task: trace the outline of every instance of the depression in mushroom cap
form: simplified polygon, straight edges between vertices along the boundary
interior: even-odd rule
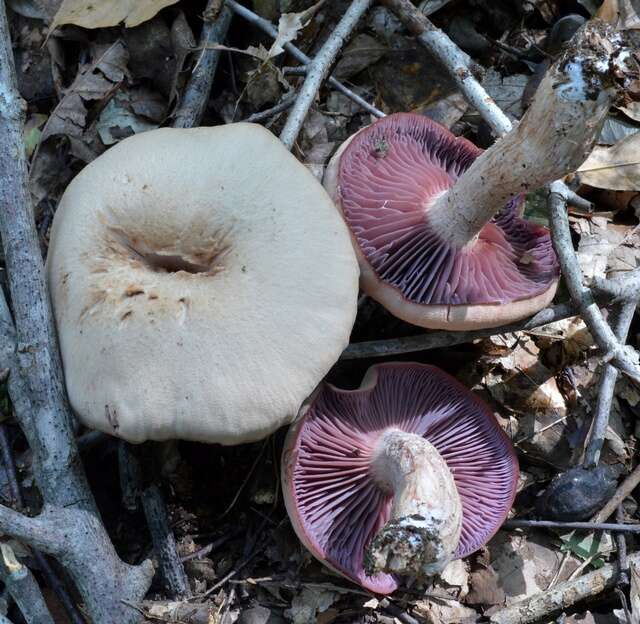
[[[347,391],[325,384],[310,401],[300,418],[292,425],[285,444],[282,465],[284,498],[291,521],[301,541],[325,564],[368,589],[381,593],[393,592],[398,585],[397,575],[382,571],[369,575],[370,560],[383,555],[384,569],[407,572],[415,562],[398,561],[421,553],[406,553],[407,536],[412,535],[425,547],[450,547],[451,552],[430,553],[439,570],[452,557],[463,557],[482,547],[499,528],[513,503],[518,473],[517,461],[510,441],[499,426],[489,407],[452,377],[433,366],[410,363],[388,363],[371,367],[358,390]],[[394,532],[403,539],[393,546],[401,553],[386,553],[376,539],[380,535],[393,541]],[[425,540],[421,525],[432,517],[440,535]],[[434,573],[425,557],[418,563],[424,574]],[[458,510],[456,499],[461,503],[461,526],[456,527]],[[452,476],[453,492],[445,481]]]
[[[356,310],[358,268],[347,229],[320,183],[266,129],[252,124],[234,124],[212,128],[152,130],[124,140],[87,166],[66,189],[52,225],[47,270],[70,402],[84,424],[135,442],[176,438],[232,444],[258,440],[294,418],[303,400],[310,394],[347,345]]]
[[[435,328],[460,329],[497,326],[529,315],[548,304],[555,292],[559,271],[548,230],[524,220],[520,215],[524,197],[517,196],[505,206],[495,206],[496,215],[477,235],[462,245],[452,242],[446,225],[430,222],[430,212],[482,152],[466,139],[456,137],[445,128],[423,116],[398,112],[380,120],[362,130],[345,143],[331,161],[324,179],[325,186],[339,207],[350,229],[361,267],[361,288],[399,317],[414,324]]]

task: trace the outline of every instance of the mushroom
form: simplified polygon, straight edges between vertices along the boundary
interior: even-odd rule
[[[398,587],[397,575],[428,576],[441,572],[451,559],[466,556],[484,545],[499,528],[513,503],[519,470],[513,447],[487,405],[448,374],[433,366],[413,363],[389,363],[371,366],[358,390],[347,391],[324,383],[305,405],[287,434],[282,461],[283,496],[293,526],[302,543],[325,565],[370,590],[388,594]]]
[[[482,151],[466,139],[456,137],[445,128],[423,116],[409,113],[396,113],[381,119],[359,132],[344,144],[332,159],[325,174],[324,183],[350,228],[361,269],[361,289],[400,318],[418,326],[458,330],[498,326],[527,316],[546,306],[554,297],[560,275],[548,230],[521,217],[525,197],[521,193],[509,201],[499,215],[465,240],[449,232],[449,222],[433,223],[432,213]],[[458,229],[458,221],[450,226]]]
[[[363,129],[338,151],[327,168],[324,183],[350,227],[362,271],[361,288],[402,320],[426,327],[457,330],[498,326],[528,316],[548,304],[554,295],[560,273],[547,230],[522,219],[523,193],[575,171],[591,150],[614,97],[627,93],[638,76],[638,67],[628,37],[599,20],[591,20],[580,30],[543,77],[530,106],[518,125],[483,152],[464,139],[454,137],[449,131],[417,114],[392,114]]]
[[[212,128],[154,130],[125,139],[87,166],[66,189],[55,216],[51,232],[47,271],[71,406],[85,425],[132,441],[179,439],[235,444],[258,440],[294,419],[303,400],[311,393],[347,345],[357,306],[358,268],[347,230],[326,192],[304,165],[295,159],[270,132],[258,125],[240,123]]]

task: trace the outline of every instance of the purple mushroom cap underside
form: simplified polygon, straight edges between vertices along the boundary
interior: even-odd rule
[[[341,156],[339,166],[339,201],[344,216],[362,255],[382,282],[397,289],[406,300],[420,304],[470,305],[509,302],[532,298],[548,290],[558,277],[559,269],[548,230],[521,218],[522,195],[512,199],[481,231],[475,243],[461,250],[444,241],[440,233],[431,228],[425,216],[429,206],[456,181],[482,151],[466,139],[456,137],[445,128],[421,115],[398,112],[379,120],[356,135]]]
[[[371,577],[364,572],[363,561],[367,546],[390,517],[392,496],[379,489],[371,473],[371,462],[376,443],[385,430],[395,428],[422,436],[435,446],[451,470],[462,502],[463,522],[456,557],[463,557],[483,546],[499,528],[512,505],[518,474],[518,465],[511,443],[498,424],[489,407],[451,376],[433,366],[408,363],[393,363],[372,366],[360,389],[352,391],[341,390],[327,384],[319,391],[296,429],[295,437],[287,450],[294,459],[288,467],[290,510],[295,515],[294,526],[313,554],[333,568],[367,588],[378,593],[391,593],[399,583],[394,576],[381,573]]]

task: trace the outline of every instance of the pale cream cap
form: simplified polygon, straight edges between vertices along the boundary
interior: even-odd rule
[[[59,336],[68,392],[72,407],[85,425],[136,442],[174,438],[231,444],[258,440],[294,419],[303,400],[314,390],[347,344],[357,309],[358,267],[347,228],[323,188],[271,133],[257,125],[241,123],[211,128],[153,130],[122,141],[85,168],[71,183],[61,200],[51,231],[47,273]]]

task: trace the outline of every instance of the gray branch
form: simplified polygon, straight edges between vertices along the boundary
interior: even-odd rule
[[[575,604],[583,600],[596,596],[604,591],[613,588],[616,582],[618,569],[616,565],[605,565],[598,570],[561,583],[548,590],[524,599],[508,607],[501,609],[490,616],[490,622],[497,624],[527,624],[546,618],[553,613],[571,608]],[[635,565],[640,565],[640,552],[628,557],[629,562]]]
[[[599,382],[596,408],[586,449],[583,464],[585,468],[595,467],[598,463],[605,437],[618,373],[618,369],[610,364],[604,364]],[[620,344],[625,344],[638,300],[634,301],[627,301],[619,305],[613,325],[613,331]]]
[[[223,6],[214,21],[208,18],[218,0],[209,0],[204,13],[204,22],[200,38],[200,53],[176,113],[173,126],[177,128],[191,128],[201,124],[212,87],[214,78],[220,58],[221,50],[212,48],[211,44],[219,44],[224,41],[231,22],[232,12],[227,6]]]
[[[225,4],[236,14],[257,27],[274,39],[278,36],[278,29],[270,22],[243,6],[235,0],[225,0]],[[370,104],[363,98],[344,85],[332,76],[327,79],[328,84],[356,103],[369,113],[377,117],[385,117],[384,113]],[[303,65],[308,65],[313,60],[305,54],[294,45],[288,42],[283,45],[284,49]]]
[[[572,243],[563,185],[555,181],[550,186],[548,203],[550,214],[552,238],[555,250],[570,294],[587,326],[605,357],[605,361],[609,361],[626,374],[640,382],[640,368],[637,351],[620,343],[611,328],[604,319],[600,310],[594,299],[590,290],[583,285],[581,269]]]
[[[308,67],[305,79],[283,129],[280,135],[280,139],[287,148],[291,150],[301,129],[308,112],[337,55],[360,19],[370,7],[372,0],[353,0],[351,4],[339,22]]]
[[[27,543],[39,550],[55,557],[68,571],[77,587],[94,622],[114,624],[132,623],[137,621],[137,612],[122,601],[138,604],[147,590],[153,573],[151,561],[147,561],[137,566],[128,565],[120,560],[99,519],[89,511],[78,508],[59,508],[46,504],[39,516],[31,518],[0,504],[0,532]]]
[[[174,535],[170,527],[165,503],[161,492],[157,485],[153,484],[143,490],[141,497],[142,505],[153,540],[155,550],[159,559],[159,563],[165,585],[169,590],[171,598],[184,598],[192,596],[189,584],[183,565],[177,552],[177,547]]]
[[[28,187],[28,173],[23,141],[25,106],[18,93],[5,3],[0,3],[0,226],[15,320],[14,326],[4,296],[0,297],[0,368],[10,369],[9,390],[15,413],[34,455],[34,473],[46,508],[63,510],[56,513],[50,511],[33,520],[5,507],[0,507],[0,530],[55,556],[70,573],[94,621],[106,624],[125,624],[135,621],[135,613],[122,605],[121,598],[127,595],[131,601],[141,601],[149,587],[152,574],[149,562],[137,567],[128,566],[119,559],[101,522],[81,464],[72,426],[72,416],[67,403],[55,330],[45,279],[44,269]]]
[[[593,287],[597,294],[604,295],[612,298],[617,301],[634,301],[637,303],[640,290],[640,267],[610,278],[595,277]]]
[[[466,343],[477,339],[486,338],[494,335],[510,333],[520,331],[529,331],[550,323],[561,320],[575,315],[575,309],[567,304],[560,304],[541,311],[531,318],[501,327],[478,330],[457,332],[435,331],[415,336],[365,342],[351,343],[342,354],[340,359],[347,360],[377,357],[384,357],[445,347]]]
[[[485,121],[489,124],[496,135],[501,136],[509,132],[512,128],[511,122],[475,78],[469,68],[469,57],[457,47],[445,33],[433,25],[430,20],[407,0],[383,0],[383,4],[393,11],[428,51],[442,62],[467,100],[480,114]]]
[[[16,559],[13,549],[7,544],[2,543],[0,547],[0,577],[16,603],[27,624],[54,624],[54,621],[45,602],[40,588],[30,570]]]
[[[29,412],[18,415],[31,447],[37,457],[36,474],[45,501],[64,506],[74,506],[95,511],[95,505],[80,463],[71,426],[71,417],[66,401],[56,335],[45,282],[44,269],[27,182],[28,176],[23,140],[24,103],[17,92],[5,5],[0,5],[0,147],[0,227],[15,318],[16,344],[12,365],[1,363],[23,378],[20,388],[28,392]],[[27,399],[17,402],[26,405]]]

